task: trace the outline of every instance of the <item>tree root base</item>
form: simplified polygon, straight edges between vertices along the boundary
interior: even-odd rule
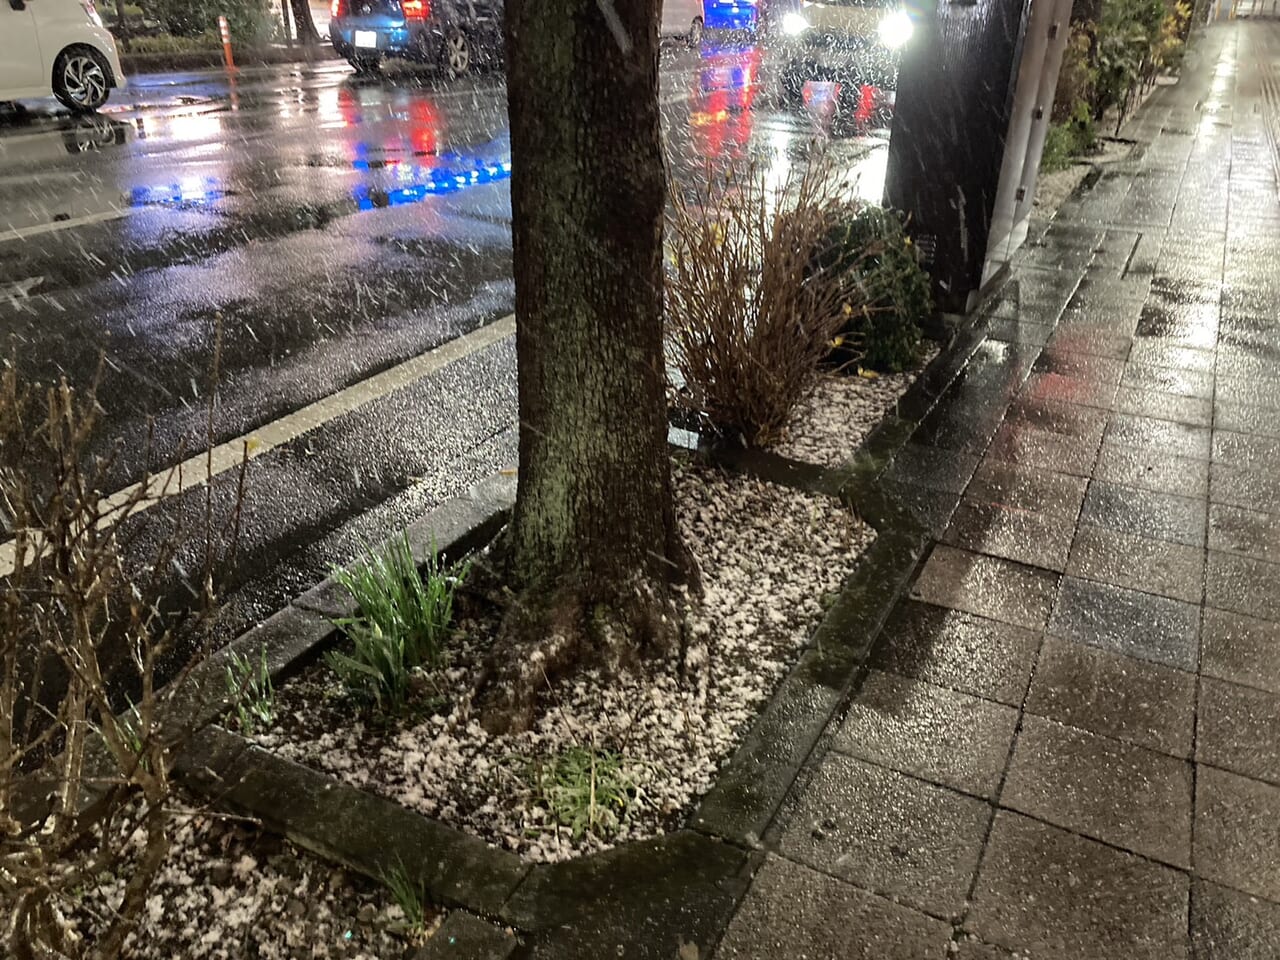
[[[527,731],[533,725],[541,697],[553,692],[566,677],[585,670],[595,670],[610,678],[640,669],[643,661],[680,656],[684,641],[683,616],[670,593],[637,580],[610,601],[592,597],[579,587],[563,587],[548,594],[530,589],[512,599],[486,663],[474,702],[483,728],[492,735]]]

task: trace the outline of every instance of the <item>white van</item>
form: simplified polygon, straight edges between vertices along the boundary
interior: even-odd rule
[[[125,81],[114,39],[104,26],[92,0],[0,0],[0,101],[54,96],[73,112],[94,111],[105,103],[112,87],[124,87]]]
[[[661,6],[660,37],[677,37],[685,39],[691,47],[698,47],[702,40],[705,22],[703,0],[663,0]]]

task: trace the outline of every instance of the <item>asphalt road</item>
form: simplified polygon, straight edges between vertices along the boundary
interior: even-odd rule
[[[498,75],[444,82],[407,70],[373,82],[356,82],[344,63],[243,70],[234,82],[218,72],[137,77],[100,118],[80,120],[57,114],[51,100],[0,116],[0,338],[4,355],[31,379],[97,386],[103,413],[98,450],[118,456],[102,482],[104,494],[133,483],[144,468],[170,466],[206,441],[216,330],[222,334],[212,438],[217,443],[269,434],[290,415],[275,447],[251,463],[237,563],[225,579],[222,630],[233,634],[406,521],[516,458],[514,344],[501,338],[396,389],[359,396],[360,383],[509,314],[512,306],[505,90]],[[866,195],[879,198],[887,143],[884,131],[863,130],[833,138],[819,107],[786,106],[771,79],[770,56],[755,46],[710,42],[698,50],[665,49],[661,94],[675,190],[697,182],[709,161],[749,158],[782,179],[814,138],[829,140],[833,155],[861,172]],[[204,492],[196,491],[149,513],[156,531],[184,519],[192,530],[204,507]],[[345,390],[347,399],[297,427],[298,411]],[[234,471],[212,484],[217,503],[233,500]]]

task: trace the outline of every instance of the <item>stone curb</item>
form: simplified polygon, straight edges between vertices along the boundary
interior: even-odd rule
[[[265,620],[206,658],[176,685],[169,707],[169,722],[195,730],[215,721],[232,706],[225,675],[234,655],[255,659],[265,651],[273,682],[283,681],[309,663],[336,631],[331,619],[354,614],[354,604],[330,576]],[[515,501],[515,476],[500,473],[476,484],[466,495],[447,500],[405,529],[413,558],[421,567],[435,549],[444,557],[463,555],[487,542],[501,526]]]
[[[426,944],[414,956],[414,960],[506,960],[516,949],[518,941],[514,935],[464,911],[453,911]]]
[[[310,851],[378,880],[402,864],[412,881],[420,884],[431,901],[448,906],[462,906],[484,915],[497,916],[530,868],[523,859],[409,810],[395,802],[358,789],[250,744],[238,735],[217,727],[208,727],[180,757],[175,768],[186,784],[205,796],[261,820],[264,826]]]

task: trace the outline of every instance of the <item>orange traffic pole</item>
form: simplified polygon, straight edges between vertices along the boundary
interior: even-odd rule
[[[228,72],[233,72],[237,69],[234,63],[230,35],[229,24],[226,16],[219,16],[218,22],[223,48],[225,66]]]

